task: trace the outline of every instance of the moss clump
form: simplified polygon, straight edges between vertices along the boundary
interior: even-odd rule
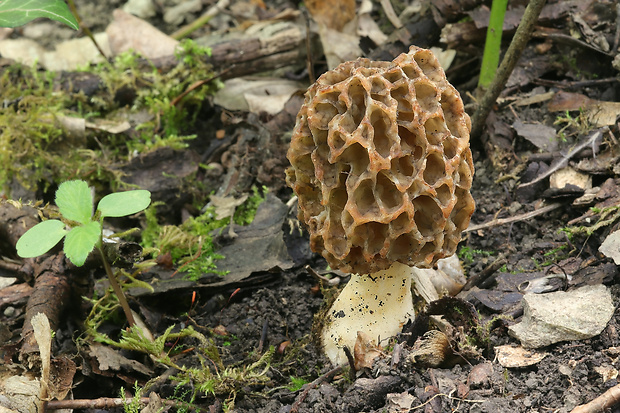
[[[225,273],[217,270],[216,261],[224,257],[217,253],[213,241],[212,235],[214,231],[229,226],[231,217],[217,219],[215,207],[211,206],[207,207],[201,215],[189,218],[180,225],[160,225],[157,220],[156,209],[162,203],[153,203],[145,212],[147,226],[142,233],[142,246],[147,250],[154,250],[156,254],[163,255],[169,253],[173,264],[190,280],[197,280],[205,274],[210,273],[225,275]],[[249,225],[253,220],[259,205],[264,201],[267,189],[263,186],[262,191],[253,186],[253,194],[246,199],[236,210],[233,217],[234,223],[238,225]]]
[[[57,182],[78,178],[113,189],[124,186],[118,167],[136,155],[165,145],[177,149],[187,146],[187,141],[195,136],[188,133],[206,97],[211,94],[220,86],[208,64],[202,59],[209,49],[198,47],[190,42],[183,42],[179,50],[177,65],[164,73],[135,54],[125,53],[118,56],[111,62],[105,62],[81,70],[90,73],[92,90],[88,95],[77,88],[77,76],[40,71],[17,64],[5,68],[0,74],[3,103],[0,107],[0,171],[0,189],[9,195],[9,187],[16,183],[29,190],[45,189]],[[117,124],[130,121],[131,128],[122,133],[113,133],[105,128],[83,127],[105,123]],[[76,131],[68,127],[68,120],[82,125]]]

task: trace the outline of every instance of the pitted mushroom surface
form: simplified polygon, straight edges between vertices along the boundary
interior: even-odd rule
[[[389,268],[395,261],[412,266],[430,267],[440,258],[453,254],[460,239],[461,231],[467,227],[475,205],[469,191],[472,182],[473,166],[469,143],[469,120],[458,92],[446,79],[444,72],[430,50],[412,47],[409,53],[400,55],[393,62],[375,62],[362,58],[343,64],[321,76],[307,92],[305,102],[299,113],[288,156],[292,166],[287,170],[287,181],[299,197],[299,218],[308,225],[313,250],[322,254],[331,266],[349,272],[370,273]]]
[[[344,63],[324,74],[307,91],[304,103],[298,115],[288,154],[291,166],[287,171],[287,182],[298,196],[299,218],[308,228],[312,250],[323,255],[332,268],[355,273],[330,310],[323,336],[324,350],[335,365],[344,363],[342,346],[352,348],[358,331],[362,331],[377,341],[398,333],[403,324],[414,316],[411,294],[411,267],[430,268],[441,258],[454,254],[463,231],[468,225],[474,209],[474,202],[470,192],[474,170],[469,143],[470,121],[458,91],[447,81],[444,71],[431,51],[412,46],[409,53],[402,54],[391,62],[377,62],[362,58]]]

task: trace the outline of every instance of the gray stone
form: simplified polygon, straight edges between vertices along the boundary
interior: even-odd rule
[[[595,285],[593,286],[586,286],[567,292],[562,291],[545,294],[526,294],[523,298],[524,313],[523,320],[509,328],[509,333],[520,341],[525,348],[538,348],[563,341],[587,339],[600,334],[611,318],[614,312],[611,294],[605,285]]]

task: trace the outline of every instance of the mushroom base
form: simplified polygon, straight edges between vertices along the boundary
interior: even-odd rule
[[[353,274],[349,282],[343,289],[329,311],[326,324],[322,334],[322,342],[324,351],[326,355],[334,365],[342,365],[348,361],[342,347],[347,346],[352,352],[357,338],[357,331],[365,332],[377,344],[387,344],[386,339],[400,333],[404,324],[414,317],[414,312],[411,289],[412,268],[400,263],[394,263],[389,269],[370,274]]]

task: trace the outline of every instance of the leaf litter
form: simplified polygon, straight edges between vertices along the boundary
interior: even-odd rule
[[[476,165],[473,193],[478,205],[470,229],[458,249],[468,277],[481,278],[458,296],[473,305],[476,314],[458,318],[447,304],[424,328],[432,330],[425,348],[450,350],[437,365],[426,367],[412,361],[416,346],[399,343],[377,355],[358,352],[359,370],[348,384],[348,372],[333,372],[312,341],[312,320],[331,291],[318,288],[318,281],[304,270],[305,264],[322,272],[326,265],[318,256],[312,255],[287,206],[290,194],[282,185],[286,139],[297,110],[282,106],[265,115],[254,97],[254,114],[208,105],[198,110],[194,139],[172,149],[166,142],[150,150],[136,150],[126,163],[115,163],[115,178],[152,191],[158,202],[158,226],[177,226],[200,215],[212,192],[220,198],[219,210],[234,218],[209,235],[224,258],[214,262],[227,275],[207,274],[195,281],[181,279],[179,266],[144,265],[134,275],[156,289],[130,288],[134,308],[158,338],[172,325],[196,328],[206,339],[184,337],[163,343],[172,360],[201,368],[172,382],[158,379],[166,371],[154,360],[92,342],[82,349],[71,341],[72,334],[93,305],[114,307],[95,271],[73,275],[74,289],[89,298],[61,319],[52,353],[55,359],[81,353],[81,381],[73,390],[75,398],[117,397],[120,388],[130,389],[156,379],[148,389],[164,398],[182,400],[217,411],[234,406],[234,411],[376,411],[422,407],[436,411],[528,411],[546,409],[568,411],[599,396],[617,384],[618,319],[614,312],[600,334],[581,340],[543,346],[544,355],[504,350],[518,344],[508,333],[509,327],[523,320],[523,295],[577,291],[587,285],[605,285],[613,303],[618,303],[617,236],[620,217],[618,133],[615,116],[618,90],[611,53],[616,47],[615,16],[603,10],[608,7],[592,0],[567,7],[565,2],[549,2],[544,8],[539,26],[509,87],[502,95],[483,140],[473,143]],[[330,58],[341,54],[345,38],[376,55],[401,53],[399,43],[429,46],[410,24],[415,19],[435,25],[451,18],[448,45],[458,50],[448,75],[464,96],[477,69],[472,59],[483,45],[469,34],[484,28],[484,7],[473,5],[469,14],[475,22],[474,31],[438,5],[434,15],[419,10],[415,17],[395,2],[382,2],[360,13],[360,26],[323,45]],[[212,18],[208,31],[221,36],[235,23],[241,33],[260,20],[268,22],[288,8],[288,16],[299,17],[297,6],[283,1],[276,7],[257,1],[239,2]],[[1,289],[2,323],[10,328],[2,348],[4,359],[19,368],[19,330],[24,320],[23,297],[11,296],[10,286]],[[268,186],[269,192],[252,223],[245,227],[232,222],[240,207],[236,201],[252,195],[251,186]],[[317,75],[327,67],[311,54],[289,54],[285,71],[270,74],[308,83],[306,57]],[[94,15],[112,17],[112,10],[77,3],[86,20],[103,32],[108,22],[94,22]],[[113,375],[100,368],[106,364],[89,351],[94,345],[107,349],[111,360],[125,360]],[[126,139],[139,133],[131,118],[118,120],[114,133]],[[311,44],[330,38],[313,27],[315,18],[296,23],[304,31],[309,29]],[[16,272],[13,263],[4,259],[2,269],[26,285],[28,268]],[[85,135],[73,141],[106,146],[101,136],[88,135],[96,129],[86,125]],[[100,332],[119,335],[119,320],[101,320]],[[160,19],[157,9],[151,21],[167,34],[179,28]],[[520,8],[510,9],[504,31],[519,22]],[[330,30],[346,30],[347,11],[331,17],[343,20]],[[308,382],[301,390],[289,391],[290,377]],[[0,225],[11,240],[14,229],[7,217]],[[29,199],[45,198],[47,192],[34,186]],[[552,183],[565,168],[571,171],[564,184]],[[113,222],[120,230],[145,221],[133,218],[133,222]],[[192,398],[187,392],[191,381],[203,386]],[[592,187],[575,180],[579,173],[588,177]],[[576,185],[581,191],[547,192]],[[392,38],[377,37],[376,26]],[[263,83],[265,97],[271,94],[269,83]],[[2,244],[3,256],[10,257],[12,252]],[[4,378],[4,393],[9,391],[10,380]],[[199,12],[189,12],[186,19],[198,18]],[[533,131],[524,131],[523,125],[537,125]],[[429,31],[429,39],[438,39],[438,32]],[[397,29],[392,10],[403,26]],[[369,26],[368,15],[378,24]],[[555,103],[564,96],[564,107]],[[539,62],[531,68],[526,60]]]

